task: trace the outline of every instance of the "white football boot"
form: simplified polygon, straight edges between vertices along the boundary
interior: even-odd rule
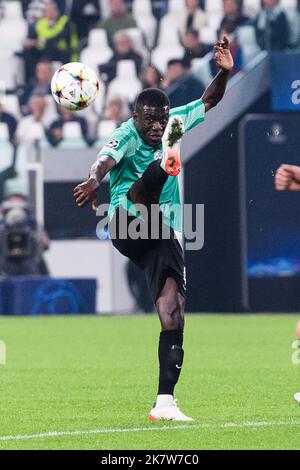
[[[300,392],[296,393],[295,392],[294,397],[295,401],[300,405]]]
[[[170,401],[170,403],[167,403],[159,407],[156,406],[156,403],[150,412],[150,414],[148,418],[150,420],[157,420],[180,421],[194,421],[193,419],[187,416],[182,413],[177,405],[177,399]]]
[[[177,176],[180,172],[181,168],[180,151],[180,145],[182,138],[184,134],[184,123],[182,119],[179,115],[173,115],[169,120],[165,130],[162,138],[163,154],[161,166],[170,176]]]

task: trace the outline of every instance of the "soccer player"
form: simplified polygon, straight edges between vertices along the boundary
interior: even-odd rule
[[[99,185],[106,174],[110,171],[110,182],[111,202],[109,214],[110,218],[110,232],[113,245],[122,253],[144,270],[149,288],[158,313],[161,324],[158,353],[159,359],[159,382],[157,399],[150,413],[149,420],[192,421],[181,412],[173,396],[183,363],[183,344],[185,285],[185,270],[182,250],[173,230],[180,230],[180,222],[172,208],[180,203],[178,176],[181,167],[180,156],[180,142],[184,133],[193,128],[204,120],[205,113],[218,104],[224,95],[233,64],[228,41],[226,36],[214,46],[215,61],[219,71],[200,99],[181,107],[170,110],[168,97],[163,91],[152,88],[142,91],[136,100],[132,117],[113,133],[105,147],[101,150],[96,161],[92,166],[89,179],[76,187],[73,192],[77,205],[81,207],[90,201],[93,208],[97,209],[97,192]],[[159,228],[159,237],[137,238],[130,235],[131,228],[138,220],[142,228]],[[160,207],[158,219],[153,216],[152,210],[155,206]],[[145,212],[141,214],[140,207],[147,207],[149,215],[145,220]],[[125,220],[126,236],[120,234]]]
[[[286,164],[282,164],[277,170],[275,176],[275,187],[277,191],[286,191],[284,190],[293,191],[300,191],[300,166]],[[299,342],[299,348],[300,346],[300,320],[296,326],[296,337]],[[300,392],[294,394],[294,398],[300,406]]]

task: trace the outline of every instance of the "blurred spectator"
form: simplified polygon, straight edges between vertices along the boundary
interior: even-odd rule
[[[89,139],[88,132],[88,125],[86,119],[82,117],[76,115],[72,112],[62,107],[59,107],[60,117],[53,122],[50,126],[46,133],[48,139],[52,146],[58,145],[63,139],[63,127],[65,123],[72,122],[76,122],[80,125],[82,137],[86,142],[90,146],[93,142]]]
[[[157,88],[161,89],[163,86],[163,77],[159,70],[153,65],[149,64],[143,71],[141,78],[142,82],[143,89],[150,88]]]
[[[191,28],[186,31],[184,37],[184,41],[183,41],[185,49],[185,53],[183,59],[184,62],[187,67],[191,67],[191,61],[196,58],[201,58],[205,56],[209,52],[213,50],[213,45],[211,44],[202,43],[199,37],[199,32],[196,30]]]
[[[124,104],[124,102],[122,98],[115,96],[117,97],[112,97],[107,101],[106,106],[104,113],[104,119],[113,121],[116,125],[116,127],[119,127],[127,118],[128,120],[129,111],[128,107]]]
[[[95,26],[100,19],[100,9],[98,0],[74,0],[73,3],[71,13],[71,19],[76,26],[78,36],[81,42],[86,39],[87,39],[89,31]]]
[[[2,275],[49,275],[47,266],[42,253],[49,248],[49,239],[47,234],[43,228],[38,225],[35,217],[25,196],[16,194],[7,197],[1,206],[0,217],[0,271]]]
[[[150,0],[152,13],[153,15],[156,19],[158,22],[166,13],[167,15],[169,4],[169,0]],[[128,11],[132,12],[132,6],[133,0],[125,0],[126,6],[127,4]]]
[[[121,30],[129,28],[136,28],[137,26],[135,21],[132,15],[128,13],[126,5],[123,0],[110,0],[110,6],[111,16],[107,18],[102,20],[99,25],[100,28],[104,28],[107,31],[108,39],[110,46],[113,47],[113,41],[115,33]]]
[[[225,24],[229,27],[234,31],[238,27],[244,25],[250,21],[249,17],[243,14],[243,0],[223,0],[223,5],[224,15],[222,19],[220,25],[221,30]]]
[[[262,0],[263,6],[262,10],[258,15],[255,21],[256,37],[258,43],[261,48],[267,50],[284,50],[288,47],[289,29],[288,21],[285,13],[281,6],[279,0]]]
[[[9,135],[9,139],[11,143],[14,143],[15,134],[17,126],[17,122],[15,118],[10,114],[5,112],[1,103],[0,104],[0,123],[4,123],[7,124],[8,128]]]
[[[23,0],[22,3],[23,14],[26,19],[29,23],[33,23],[44,16],[45,9],[46,5],[49,0]],[[61,12],[65,12],[65,0],[55,0]]]
[[[58,61],[64,63],[71,61],[76,61],[78,58],[78,37],[74,26],[70,21],[68,16],[60,14],[60,10],[54,1],[50,1],[46,4],[44,16],[35,22],[35,24],[29,27],[28,36],[24,42],[24,52],[27,81],[34,73],[36,63],[42,58],[46,58],[53,61]]]
[[[45,96],[50,95],[51,91],[51,87],[50,87],[52,75],[52,67],[51,62],[46,60],[38,62],[36,67],[35,78],[28,84],[21,88],[17,91],[19,99],[20,108],[23,115],[29,114],[29,108],[28,103],[32,95],[40,95]]]
[[[200,32],[202,28],[206,25],[206,15],[204,11],[199,7],[199,0],[185,0],[186,4],[186,10],[183,14],[179,19],[178,27],[182,41],[183,41],[186,30],[192,28]]]
[[[189,69],[185,65],[182,59],[171,59],[168,63],[166,79],[164,83],[170,102],[172,108],[184,105],[201,97],[205,89],[204,85],[191,74]]]
[[[162,17],[168,12],[169,0],[151,0],[152,13],[153,15],[156,19],[159,22]]]
[[[231,77],[243,69],[243,59],[242,48],[238,41],[236,34],[234,25],[231,23],[228,24],[224,23],[222,28],[217,31],[218,40],[223,40],[224,35],[228,37],[230,44],[230,51],[232,55],[234,62],[234,66],[231,72]],[[210,63],[212,74],[214,77],[218,71],[216,67],[215,61],[212,59]]]
[[[132,60],[135,64],[137,76],[140,74],[143,60],[140,54],[134,51],[133,45],[131,39],[128,34],[124,31],[118,31],[114,36],[114,54],[110,61],[105,64],[99,65],[99,71],[104,81],[107,82],[111,81],[116,75],[116,71],[117,63],[121,60]]]
[[[0,0],[0,20],[4,17],[5,9],[5,2],[4,0]]]
[[[33,95],[29,101],[29,105],[30,115],[24,117],[19,121],[16,132],[16,136],[17,142],[23,141],[34,140],[38,138],[44,137],[45,133],[45,129],[47,125],[47,116],[46,114],[47,104],[46,100],[44,96],[37,95]]]

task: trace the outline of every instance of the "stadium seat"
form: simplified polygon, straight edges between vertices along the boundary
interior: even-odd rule
[[[185,10],[185,0],[169,0],[168,13],[168,15],[178,16],[179,15]]]
[[[97,115],[93,105],[87,108],[80,111],[80,117],[86,119],[88,126],[88,136],[92,138],[96,137],[97,126],[99,118],[99,116]]]
[[[109,0],[99,0],[100,5],[100,9],[102,17],[105,18],[109,17],[110,15]]]
[[[13,0],[6,2],[5,7],[5,17],[8,18],[12,18],[14,19],[19,18],[23,19],[23,15],[22,10],[21,1],[11,1]]]
[[[221,14],[222,16],[223,10],[223,0],[206,0],[205,3],[205,10],[208,14],[209,17],[212,12],[214,13],[217,12]]]
[[[116,77],[120,79],[123,79],[127,80],[131,78],[136,79],[137,77],[136,71],[136,67],[134,61],[130,60],[120,60],[122,61],[118,61],[116,71]]]
[[[210,61],[213,57],[213,53],[208,53],[204,58],[200,58],[194,59],[192,61],[191,67],[193,75],[199,80],[202,82],[205,87],[210,84],[213,78],[210,65]]]
[[[142,18],[149,15],[152,15],[151,1],[149,0],[133,0],[132,7],[132,11],[133,15],[136,19],[138,17]]]
[[[28,136],[28,140],[37,140],[45,138],[45,134],[43,126],[40,122],[36,122],[34,123],[33,123],[30,129],[29,135]]]
[[[297,0],[281,0],[281,2],[280,3],[282,7],[286,9],[287,8],[296,9],[297,7]]]
[[[80,124],[77,122],[66,122],[68,123],[64,123],[62,130],[63,139],[68,140],[76,139],[80,139],[82,138],[82,134]]]
[[[5,185],[5,191],[11,194],[12,193],[28,194],[28,176],[27,165],[30,159],[30,156],[35,154],[33,150],[28,143],[29,142],[19,143],[17,150],[16,161],[15,171],[16,169],[17,174],[16,178],[8,180]]]
[[[6,123],[1,123],[0,121],[0,142],[5,141],[7,141],[9,138],[9,131],[8,127]]]
[[[125,77],[119,78],[118,77],[111,81],[108,87],[107,98],[108,99],[112,97],[117,95],[127,101],[127,103],[132,103],[135,99],[139,92],[141,91],[142,87],[141,81],[132,77],[128,81]]]
[[[27,24],[25,20],[21,19],[6,19],[4,18],[1,23],[0,32],[0,44],[4,45],[5,43],[5,53],[13,55],[13,53],[21,51],[23,48],[23,42],[26,37],[27,33]],[[4,52],[2,49],[1,53]]]
[[[110,136],[116,128],[116,123],[112,120],[106,119],[108,120],[103,120],[99,122],[97,130],[97,137],[100,138],[105,138],[110,137]]]
[[[180,45],[179,31],[176,22],[172,16],[168,15],[167,15],[162,18],[161,22],[160,31],[157,44],[159,45],[157,46],[164,46],[168,47],[169,46],[173,47],[179,45]]]
[[[153,17],[150,0],[134,0],[132,7],[133,15],[135,19],[139,29],[144,33],[147,43],[147,44],[150,49],[153,47],[157,25],[155,18]]]
[[[222,14],[221,14],[218,12],[212,12],[208,15],[207,16],[207,27],[208,27],[215,30],[215,31],[217,35],[217,30],[219,29],[222,18]],[[202,31],[201,29],[200,34]]]
[[[97,97],[94,102],[92,106],[93,111],[98,115],[96,116],[101,116],[104,108],[105,103],[105,99],[106,91],[103,85],[102,86],[100,85],[99,93],[98,93]]]
[[[12,56],[9,52],[7,55],[7,52],[2,50],[0,53],[0,81],[5,83],[6,91],[11,91],[15,90],[19,78],[20,70],[19,58]]]
[[[3,101],[3,105],[4,109],[7,113],[12,114],[17,120],[20,119],[21,115],[20,111],[19,104],[17,96],[13,94],[8,94],[10,95],[6,95]]]
[[[145,61],[146,58],[147,59],[149,54],[146,47],[144,38],[143,34],[141,30],[137,28],[129,28],[125,30],[132,42],[134,50],[138,53],[141,54]]]
[[[58,115],[57,106],[52,96],[48,94],[45,98],[46,104],[46,109],[43,118],[43,124],[47,127],[51,125],[54,120],[58,119]]]
[[[253,16],[252,17],[257,15],[261,9],[261,0],[244,0],[244,13],[249,16]]]
[[[113,51],[109,48],[105,49],[102,50],[101,48],[97,47],[87,47],[82,50],[82,51],[80,55],[80,61],[85,64],[87,65],[98,74],[99,73],[98,66],[105,63],[109,61],[113,55]]]
[[[249,25],[245,26],[237,27],[237,36],[238,42],[242,45],[243,61],[245,65],[251,60],[255,57],[260,50],[260,48],[257,43],[256,40],[255,30],[253,26]]]
[[[216,28],[209,27],[206,27],[202,28],[200,33],[201,41],[204,43],[210,44],[214,44],[216,42],[217,38],[217,32]]]
[[[13,147],[11,143],[10,143],[8,139],[2,140],[0,138],[0,152],[1,156],[0,161],[0,172],[8,168],[12,165],[13,159]]]
[[[183,58],[184,52],[184,50],[182,46],[178,44],[177,46],[173,47],[172,48],[170,44],[168,48],[168,46],[162,45],[164,46],[157,46],[152,52],[152,63],[164,74],[167,70],[167,64],[170,59],[175,59],[173,58],[179,59]]]
[[[95,29],[90,30],[88,37],[88,46],[90,47],[99,48],[99,50],[105,49],[109,48],[106,30],[104,29],[99,28],[95,28]]]

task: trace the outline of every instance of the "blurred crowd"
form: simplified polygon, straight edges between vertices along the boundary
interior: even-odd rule
[[[216,72],[212,54],[214,43],[225,34],[229,37],[235,64],[233,74],[240,72],[246,63],[261,50],[275,51],[298,50],[300,42],[299,0],[124,0],[30,0],[19,1],[0,0],[0,59],[1,63],[0,80],[5,82],[9,95],[0,107],[0,139],[8,139],[14,144],[29,139],[44,138],[50,145],[57,146],[68,136],[80,137],[89,145],[93,145],[99,139],[107,137],[120,123],[128,117],[135,97],[145,87],[157,87],[163,89],[168,93],[173,108],[200,97],[210,79]],[[101,78],[102,84],[99,97],[92,108],[77,114],[56,107],[50,93],[51,78],[58,64],[79,60],[93,68]]]

